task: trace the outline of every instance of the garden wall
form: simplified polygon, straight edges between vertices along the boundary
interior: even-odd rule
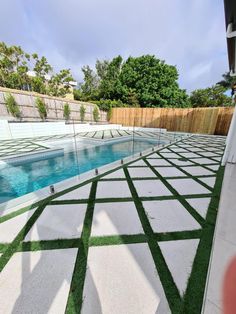
[[[93,112],[94,104],[90,103],[71,100],[43,95],[32,92],[23,91],[19,90],[14,90],[6,88],[0,87],[0,119],[6,119],[9,121],[15,121],[16,119],[10,115],[7,111],[5,103],[5,94],[10,93],[13,95],[20,108],[21,112],[23,121],[41,121],[35,102],[36,98],[39,97],[43,99],[47,107],[47,121],[53,121],[64,120],[63,113],[64,104],[67,103],[69,104],[71,112],[70,118],[76,121],[80,121],[80,106],[83,104],[86,109],[85,117],[85,121],[92,122],[94,121],[93,116]],[[107,122],[107,115],[105,111],[100,111],[100,122]]]
[[[100,124],[93,124],[93,125],[86,123],[82,124],[80,123],[71,124],[67,124],[63,121],[51,122],[39,122],[15,123],[11,123],[6,120],[0,120],[0,140],[4,140],[18,138],[24,138],[44,136],[59,135],[71,134],[81,132],[87,132],[103,130],[112,129],[118,129],[122,127],[120,125]]]
[[[218,107],[216,108],[175,108],[177,109],[171,108],[113,108],[110,123],[121,124],[125,126],[137,126],[146,127],[163,128],[169,131],[174,131],[222,135],[227,135],[234,110],[234,107]]]

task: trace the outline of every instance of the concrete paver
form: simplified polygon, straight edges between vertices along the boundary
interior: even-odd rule
[[[147,314],[154,313],[163,313],[168,314],[170,311],[160,280],[157,273],[147,244],[131,244],[127,245],[121,245],[101,247],[92,247],[89,249],[88,262],[83,298],[82,314],[94,314],[94,309],[96,309],[96,314],[108,314],[112,313],[117,314],[124,313],[128,314],[137,313]]]
[[[80,237],[82,230],[84,218],[87,206],[87,204],[68,204],[64,205],[55,205],[47,206],[42,213],[36,222],[26,236],[24,241],[37,241],[46,240],[61,239],[76,238]]]
[[[32,252],[23,252],[15,253],[4,269],[0,274],[0,313],[8,314],[13,313],[48,313],[57,314],[64,313],[66,305],[77,252],[77,249],[65,249],[61,250],[42,251]]]

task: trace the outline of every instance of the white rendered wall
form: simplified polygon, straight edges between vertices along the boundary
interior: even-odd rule
[[[122,125],[113,124],[101,125],[79,124],[71,125],[73,124],[65,124],[65,122],[49,122],[27,123],[10,123],[6,120],[0,120],[0,139],[5,140],[3,139],[21,138],[36,137],[41,136],[56,135],[73,133],[75,128],[75,132],[84,132],[101,130],[112,129],[119,129]]]
[[[229,131],[226,142],[226,147],[222,162],[222,165],[225,165],[227,162],[232,163],[236,163],[236,110],[235,108],[231,123]]]

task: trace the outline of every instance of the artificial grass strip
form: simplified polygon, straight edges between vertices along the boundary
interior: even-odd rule
[[[72,199],[70,200],[53,200],[48,203],[51,205],[60,205],[75,204],[86,204],[88,203],[88,199]]]
[[[156,201],[169,200],[174,200],[178,198],[174,195],[167,195],[165,196],[150,196],[144,197],[146,196],[141,196],[138,198],[142,201],[154,201],[158,200]]]
[[[89,241],[89,245],[92,246],[98,246],[117,245],[126,244],[143,243],[147,242],[147,238],[145,234],[137,234],[133,235],[123,235],[111,236],[91,237]]]
[[[2,217],[0,217],[0,223],[2,223],[17,216],[22,214],[30,210],[35,208],[35,207],[39,206],[41,202],[38,202],[33,204],[20,209],[6,215]]]
[[[182,309],[181,313],[185,313],[200,314],[201,312],[205,288],[210,257],[212,246],[214,232],[217,213],[220,197],[224,172],[224,168],[222,165],[219,169],[214,189],[214,194],[211,200],[207,214],[205,223],[200,241],[195,258],[193,263],[192,270],[184,297],[183,309]]]
[[[141,201],[134,186],[128,171],[125,167],[124,170],[128,183],[138,214],[144,231],[147,237],[150,250],[157,270],[162,284],[172,313],[179,313],[179,309],[181,308],[181,298],[178,290],[171,274],[163,256],[159,246],[156,240],[155,235],[152,229],[149,221],[146,214]]]
[[[16,252],[33,251],[52,250],[56,249],[60,249],[77,248],[80,240],[79,238],[75,238],[71,239],[63,239],[49,240],[37,241],[33,241],[21,242],[18,247]]]
[[[0,253],[3,253],[6,249],[8,245],[9,244],[1,243],[0,244]]]
[[[199,199],[207,198],[211,198],[213,195],[213,193],[209,193],[211,194],[202,194],[204,195],[198,194],[193,194],[183,195],[185,199],[190,199],[201,198]]]
[[[179,231],[163,233],[155,233],[155,237],[158,242],[165,241],[182,240],[193,239],[197,239],[201,237],[202,233],[202,229],[200,229],[196,230],[184,231]]]
[[[124,181],[127,179],[123,178],[103,178],[99,181],[103,182],[110,181]]]
[[[76,260],[72,279],[70,289],[68,300],[67,299],[66,313],[80,313],[82,307],[83,295],[83,290],[86,273],[87,261],[89,245],[89,240],[91,232],[92,223],[94,210],[96,193],[97,185],[97,181],[93,181],[90,192],[89,200],[85,216],[83,228],[80,241],[78,241],[78,252]]]

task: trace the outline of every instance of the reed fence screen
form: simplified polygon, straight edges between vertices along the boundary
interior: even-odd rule
[[[227,135],[234,110],[234,107],[213,107],[211,108],[160,108],[113,108],[111,116],[110,123],[121,124],[124,126],[131,126],[155,128],[164,128],[169,131],[173,131],[220,135]]]

